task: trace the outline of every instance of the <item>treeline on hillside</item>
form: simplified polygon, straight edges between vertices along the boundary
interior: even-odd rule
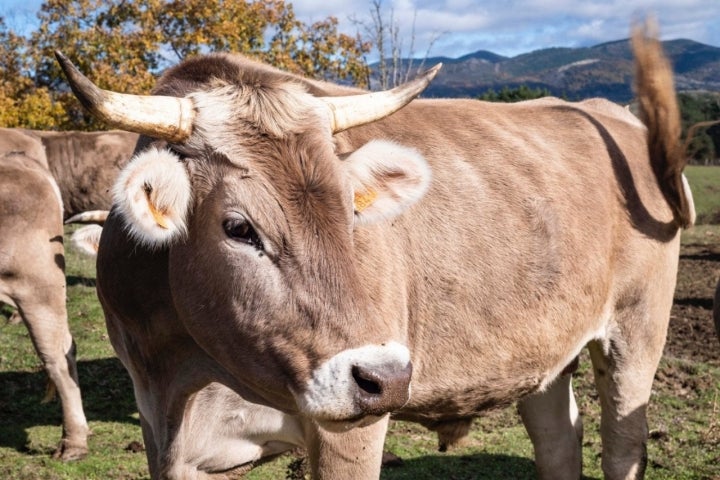
[[[148,93],[162,70],[190,55],[211,52],[240,52],[292,72],[320,79],[342,80],[360,86],[367,85],[370,71],[364,56],[371,50],[371,43],[358,36],[352,37],[337,31],[337,18],[329,17],[309,25],[296,19],[291,3],[279,0],[229,1],[225,0],[45,0],[38,14],[38,29],[26,35],[20,35],[8,27],[4,18],[0,17],[0,126],[58,130],[77,129],[101,129],[105,127],[85,113],[69,91],[54,56],[54,50],[59,49],[102,88],[127,93]]]
[[[678,97],[681,113],[683,129],[683,138],[687,137],[689,128],[693,125],[702,122],[720,120],[720,93],[704,92],[680,92]],[[706,127],[698,129],[689,141],[688,150],[691,164],[710,165],[720,165],[720,123]],[[552,95],[550,91],[544,88],[533,88],[522,85],[516,88],[504,87],[499,91],[489,90],[478,96],[479,100],[499,102],[514,102],[539,98]]]
[[[720,120],[720,93],[702,92],[684,92],[679,94],[679,98],[683,125],[684,134],[687,134],[687,129],[694,124],[701,122]],[[715,124],[698,130],[692,137],[688,146],[688,153],[692,159],[691,163],[703,165],[720,165],[720,124]]]

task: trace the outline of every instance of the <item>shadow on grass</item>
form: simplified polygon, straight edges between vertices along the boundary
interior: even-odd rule
[[[0,372],[0,441],[0,447],[11,448],[24,453],[28,439],[27,429],[38,426],[62,426],[62,414],[59,398],[46,404],[40,403],[45,391],[48,377],[42,369],[37,372]],[[80,381],[85,413],[88,421],[94,421],[128,423],[139,425],[139,420],[130,416],[137,412],[131,379],[117,358],[106,358],[94,360],[78,362],[78,373]]]
[[[71,286],[80,285],[88,287],[96,287],[96,278],[87,277],[72,275],[67,275],[66,280],[67,286]]]
[[[393,467],[383,467],[380,479],[385,480],[430,480],[440,479],[467,480],[485,479],[502,480],[534,480],[538,478],[534,463],[530,458],[497,454],[489,454],[479,453],[477,454],[460,456],[430,455],[404,461],[402,465]],[[582,476],[582,480],[599,480],[595,477]]]

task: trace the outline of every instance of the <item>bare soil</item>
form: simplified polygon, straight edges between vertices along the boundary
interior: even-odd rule
[[[720,245],[709,245],[689,244],[682,246],[678,274],[678,278],[665,351],[665,356],[690,360],[720,366],[720,344],[716,334],[712,317],[712,310],[715,287],[720,275]]]

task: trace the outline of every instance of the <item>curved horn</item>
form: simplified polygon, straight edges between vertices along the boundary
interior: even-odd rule
[[[85,109],[95,117],[106,122],[114,127],[173,142],[179,142],[185,140],[190,136],[195,113],[192,101],[188,99],[165,96],[144,96],[118,93],[100,89],[86,77],[60,52],[56,50],[55,55],[68,80],[73,92]]]
[[[66,224],[78,223],[83,224],[87,224],[87,223],[103,225],[109,215],[109,211],[105,210],[93,210],[91,211],[85,211],[72,216],[63,222]]]
[[[441,62],[425,72],[416,79],[389,90],[359,95],[332,97],[320,97],[330,108],[331,127],[334,134],[351,128],[378,120],[390,115],[406,105],[426,88],[441,68]]]

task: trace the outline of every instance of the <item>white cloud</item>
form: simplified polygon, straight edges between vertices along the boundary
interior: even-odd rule
[[[652,13],[656,14],[661,26],[662,39],[685,38],[720,47],[720,0],[554,0],[550,2],[546,0],[381,0],[386,21],[393,9],[394,19],[402,29],[400,35],[406,52],[413,36],[412,25],[415,17],[414,51],[417,56],[423,56],[430,44],[434,41],[430,55],[456,57],[479,50],[488,50],[502,55],[511,56],[543,48],[558,46],[576,47],[592,45],[628,37],[631,20]],[[358,26],[352,22],[351,17],[369,23],[372,0],[290,0],[299,19],[307,23],[334,16],[338,19],[342,31],[353,34],[357,32]],[[43,0],[0,0],[0,13],[12,28],[22,27],[33,22]]]

